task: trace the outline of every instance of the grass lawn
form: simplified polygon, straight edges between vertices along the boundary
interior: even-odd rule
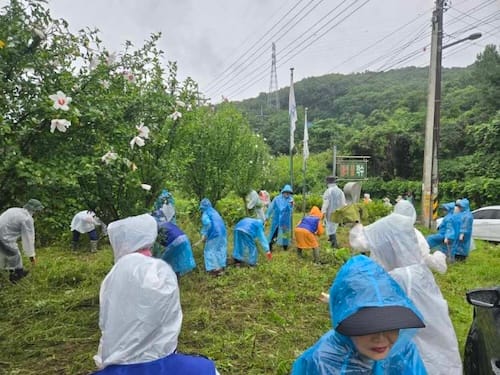
[[[200,353],[214,359],[221,374],[288,374],[295,358],[331,327],[327,305],[320,303],[318,297],[321,291],[327,291],[338,269],[349,250],[345,248],[336,253],[326,250],[322,250],[322,260],[327,264],[320,266],[313,266],[310,253],[300,260],[292,250],[285,252],[276,248],[273,260],[269,263],[261,253],[257,268],[230,268],[224,277],[214,278],[203,273],[202,250],[194,248],[198,269],[182,278],[180,286],[184,320],[179,342],[179,351],[187,353]],[[38,263],[29,276],[17,285],[10,285],[6,273],[0,274],[0,374],[69,374],[73,375],[88,374],[95,369],[92,357],[96,351],[100,334],[98,327],[99,286],[102,280],[112,266],[112,256],[109,244],[103,243],[100,251],[95,254],[86,253],[85,244],[78,254],[71,252],[68,245],[38,249]],[[476,240],[477,246],[466,263],[450,265],[447,275],[434,275],[450,307],[450,312],[462,352],[472,315],[472,308],[465,300],[465,292],[473,288],[500,284],[500,246]],[[340,228],[340,243],[347,246],[347,229]],[[327,247],[323,237],[323,249]]]

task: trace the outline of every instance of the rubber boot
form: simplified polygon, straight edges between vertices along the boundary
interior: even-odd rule
[[[92,253],[97,252],[98,241],[96,240],[91,240],[90,243],[90,250]]]
[[[72,241],[71,244],[71,250],[73,251],[77,251],[78,249],[78,242],[76,241]]]
[[[15,284],[23,278],[30,272],[21,268],[17,268],[19,269],[10,270],[10,272],[9,279],[11,283]]]
[[[297,248],[297,253],[300,258],[303,258],[304,257],[303,250],[299,248]]]
[[[313,251],[313,262],[316,264],[320,264],[320,252],[319,248],[314,248]]]
[[[332,234],[330,235],[329,236],[329,241],[333,249],[334,248],[338,248],[337,237],[336,239],[336,234]]]

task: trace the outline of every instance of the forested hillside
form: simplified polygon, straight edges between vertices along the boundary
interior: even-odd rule
[[[309,150],[315,153],[330,150],[335,143],[341,155],[366,155],[371,157],[369,175],[382,177],[385,181],[396,178],[420,180],[422,173],[422,166],[427,94],[427,68],[409,67],[385,72],[369,72],[347,75],[333,74],[305,79],[294,84],[296,102],[299,109],[299,118],[296,135],[299,151],[301,146],[304,108],[308,107],[309,135]],[[495,178],[499,177],[500,155],[498,148],[500,137],[500,56],[497,47],[490,44],[477,58],[476,62],[467,68],[443,69],[440,146],[439,150],[440,178],[444,181],[479,176]],[[279,90],[281,111],[273,110],[267,107],[267,94],[237,103],[238,108],[247,115],[252,127],[265,137],[274,154],[288,154],[288,96],[289,88]]]

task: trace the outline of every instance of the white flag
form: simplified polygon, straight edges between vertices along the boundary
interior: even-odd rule
[[[293,69],[291,72],[291,79],[289,97],[289,106],[290,128],[290,152],[293,150],[294,146],[294,134],[296,126],[297,116],[295,97],[294,93],[293,80]]]
[[[304,129],[303,148],[303,157],[304,161],[309,157],[308,138],[308,133],[307,114],[307,109],[306,107],[305,114]]]

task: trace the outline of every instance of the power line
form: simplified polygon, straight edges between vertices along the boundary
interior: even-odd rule
[[[286,14],[284,15],[267,31],[242,54],[230,65],[221,73],[207,85],[207,89],[216,81],[221,80],[219,79],[223,76],[233,67],[241,60],[244,58],[247,53],[248,53],[269,33],[284,19],[300,4],[302,0],[298,0]]]
[[[312,4],[316,0],[311,0],[303,7],[289,20],[283,25],[272,35],[266,39],[263,46],[258,49],[248,56],[244,64],[249,66],[260,57],[266,53],[267,49],[266,44],[272,41],[275,42],[279,41],[282,38],[294,27],[316,8],[324,0],[320,0],[310,9],[306,12],[303,11]],[[215,85],[211,90],[212,91],[216,88],[220,91],[225,88],[228,89],[227,84],[234,80],[241,74],[242,74],[243,70],[241,70],[235,74],[231,75],[220,81],[220,83]],[[302,13],[302,17],[291,25],[290,27],[279,36],[278,35],[281,31],[296,19]],[[261,51],[260,55],[255,56],[259,51],[260,49]],[[224,83],[222,82],[227,81]]]
[[[280,64],[280,66],[284,64],[289,61],[298,54],[302,52],[309,47],[315,42],[321,38],[348,18],[369,2],[371,0],[365,0],[362,4],[357,7],[352,11],[345,16],[339,21],[333,25],[325,31],[319,35],[308,44],[304,47],[296,52],[291,56]],[[242,84],[237,91],[232,92],[231,95],[235,96],[252,86],[262,81],[262,78],[255,80],[250,80]],[[295,50],[306,41],[312,37],[310,36],[292,49],[292,51],[290,51],[285,55],[288,55]],[[347,8],[342,11],[342,12],[346,12]],[[352,4],[351,7],[355,4]],[[311,35],[315,36],[316,34]],[[320,29],[324,27],[322,26]],[[338,16],[334,17],[337,18]],[[315,31],[318,32],[319,30]]]

